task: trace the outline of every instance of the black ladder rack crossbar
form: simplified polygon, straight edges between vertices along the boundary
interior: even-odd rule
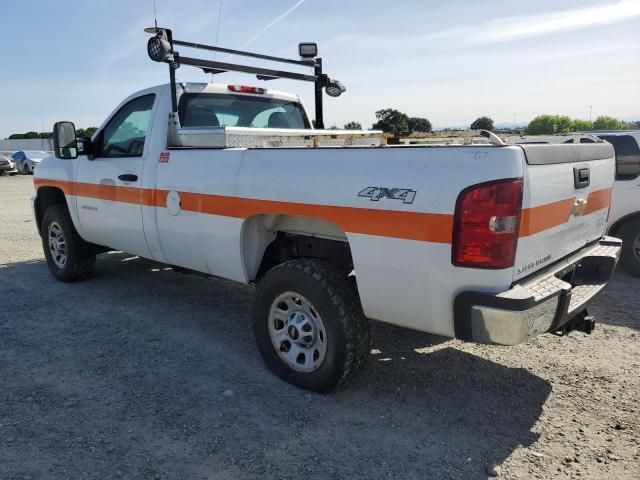
[[[173,44],[186,47],[211,51],[227,54],[261,59],[271,61],[291,64],[309,67],[313,67],[316,63],[312,60],[298,60],[290,59],[243,51],[213,46],[178,40],[173,40]]]
[[[256,75],[259,80],[270,80],[280,78],[315,83],[315,106],[316,128],[324,129],[323,114],[323,90],[331,81],[327,75],[323,73],[321,58],[312,58],[297,60],[220,47],[173,39],[171,29],[155,28],[146,29],[147,33],[151,33],[168,41],[170,45],[171,60],[164,60],[170,67],[170,79],[172,90],[172,111],[177,114],[177,100],[175,70],[182,65],[187,65],[202,69],[206,73],[219,73],[234,71]],[[204,59],[182,56],[174,49],[175,45],[191,48],[259,59],[274,62],[284,63],[314,69],[313,75],[295,72]]]

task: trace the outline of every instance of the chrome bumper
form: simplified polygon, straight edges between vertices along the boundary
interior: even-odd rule
[[[600,241],[589,246],[538,274],[515,285],[509,290],[499,294],[490,294],[478,292],[462,292],[456,298],[454,304],[455,338],[481,343],[508,345],[519,344],[534,336],[544,333],[557,331],[584,313],[589,303],[607,284],[619,259],[623,241],[612,237],[603,237]]]

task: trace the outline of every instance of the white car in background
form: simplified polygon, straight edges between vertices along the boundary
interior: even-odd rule
[[[0,175],[6,175],[4,174],[14,175],[18,172],[15,167],[15,163],[12,159],[10,155],[0,152]]]
[[[42,160],[50,155],[48,152],[42,151],[21,151],[16,152],[11,156],[16,165],[16,169],[20,172],[27,174],[33,174],[36,167]]]
[[[640,130],[634,131],[605,131],[589,132],[612,144],[616,154],[616,173],[608,229],[609,234],[623,239],[623,249],[621,255],[621,266],[632,275],[640,277]]]

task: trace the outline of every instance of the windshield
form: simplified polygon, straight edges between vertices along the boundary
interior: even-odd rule
[[[257,96],[224,94],[200,93],[186,93],[181,96],[179,104],[179,114],[180,122],[183,127],[239,127],[293,129],[309,129],[310,125],[299,102]]]

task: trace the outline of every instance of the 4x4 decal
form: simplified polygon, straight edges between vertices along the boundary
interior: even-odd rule
[[[402,188],[369,187],[367,187],[357,194],[358,196],[368,198],[372,201],[378,201],[381,199],[386,198],[394,200],[401,200],[406,204],[413,204],[417,192],[413,190]]]

